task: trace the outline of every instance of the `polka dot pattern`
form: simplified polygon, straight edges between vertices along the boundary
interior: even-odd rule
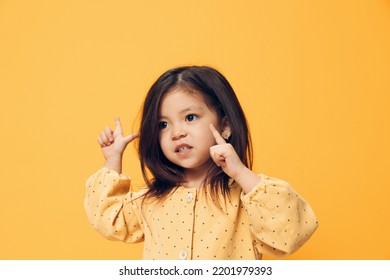
[[[262,175],[262,181],[249,193],[244,195],[240,187],[233,188],[228,199],[221,198],[219,205],[215,204],[205,190],[192,189],[181,186],[174,190],[164,201],[148,200],[143,203],[142,194],[146,191],[130,192],[130,180],[128,176],[103,168],[87,180],[86,187],[85,208],[91,224],[106,238],[131,243],[144,241],[143,259],[261,259],[263,254],[280,257],[290,254],[303,245],[310,237],[318,226],[316,218],[309,204],[293,190],[289,184],[283,181]]]

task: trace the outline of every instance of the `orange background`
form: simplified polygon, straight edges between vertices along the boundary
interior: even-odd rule
[[[287,180],[312,204],[321,225],[311,240],[288,259],[390,259],[389,161],[390,151],[390,2],[386,0],[307,1],[222,1],[201,0],[195,1],[130,1],[72,0],[64,1],[42,0],[30,1],[0,0],[0,54],[1,132],[0,259],[136,259],[141,257],[142,244],[132,245],[104,240],[89,224],[83,209],[84,181],[104,163],[96,139],[105,125],[113,125],[114,116],[120,115],[126,133],[136,130],[137,115],[145,95],[154,80],[167,69],[180,65],[203,64],[214,66],[222,72],[233,85],[249,120],[255,148],[255,171]],[[131,174],[137,186],[143,182],[134,148],[130,146],[125,155],[124,172]]]

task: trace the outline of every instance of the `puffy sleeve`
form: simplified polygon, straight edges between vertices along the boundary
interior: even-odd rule
[[[143,235],[142,218],[138,209],[139,198],[139,194],[130,192],[130,179],[127,175],[119,174],[115,171],[110,170],[106,168],[102,168],[90,177],[88,179],[86,183],[86,194],[84,204],[87,216],[92,226],[106,238],[112,240],[118,240],[130,243],[143,241],[144,233]]]
[[[317,219],[311,207],[306,200],[299,195],[288,183],[281,180],[263,175],[262,174],[260,183],[256,186],[247,194],[241,193],[241,199],[249,217],[251,230],[254,236],[254,242],[257,249],[261,254],[278,257],[286,256],[294,252],[304,244],[312,235],[318,226]]]

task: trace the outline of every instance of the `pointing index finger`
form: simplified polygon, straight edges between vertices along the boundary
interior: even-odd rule
[[[226,142],[221,135],[216,129],[213,124],[210,124],[209,128],[215,139],[217,144],[219,145],[222,144],[226,144]]]
[[[120,133],[122,133],[122,128],[120,119],[117,115],[117,117],[115,117],[115,124],[116,128],[115,129]]]

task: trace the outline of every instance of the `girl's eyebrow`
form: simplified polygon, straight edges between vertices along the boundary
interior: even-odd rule
[[[180,113],[178,114],[182,114],[192,111],[198,111],[196,110],[202,111],[205,109],[199,106],[193,106],[195,105],[184,108],[178,112]],[[163,115],[159,115],[159,118],[162,119],[167,118],[167,117]]]
[[[199,106],[193,106],[195,105],[191,106],[190,106],[179,111],[179,113],[185,113],[191,111],[196,111],[198,110],[203,111],[203,108]]]

